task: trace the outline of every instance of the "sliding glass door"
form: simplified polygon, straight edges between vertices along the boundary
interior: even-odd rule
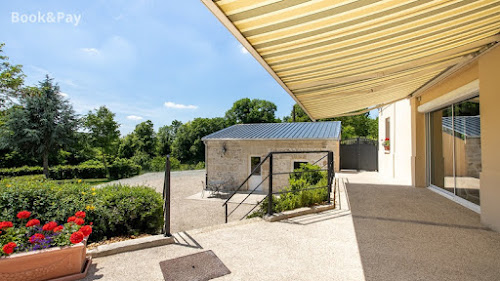
[[[479,194],[480,190],[479,179],[479,175],[481,171],[481,140],[480,123],[479,98],[477,97],[472,99],[457,103],[434,112],[429,113],[429,143],[430,183],[447,191],[478,205],[480,204]]]

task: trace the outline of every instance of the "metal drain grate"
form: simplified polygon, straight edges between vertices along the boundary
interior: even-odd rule
[[[229,274],[230,271],[212,251],[206,251],[204,252],[198,253],[173,259],[160,262],[160,268],[166,281],[201,281],[208,280]]]

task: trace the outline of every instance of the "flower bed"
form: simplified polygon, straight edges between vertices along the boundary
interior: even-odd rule
[[[161,229],[163,221],[163,202],[161,194],[156,193],[153,189],[145,187],[135,187],[116,185],[96,188],[82,182],[58,184],[54,181],[46,179],[42,176],[27,176],[18,178],[11,178],[0,180],[0,220],[11,221],[19,211],[30,210],[35,217],[42,221],[53,221],[62,222],[80,210],[86,211],[86,220],[93,222],[93,233],[90,238],[91,242],[122,235],[157,234]]]
[[[92,233],[92,223],[84,226],[86,213],[81,211],[76,212],[74,216],[69,217],[66,223],[60,224],[55,221],[49,221],[42,225],[39,219],[31,218],[31,212],[23,210],[17,213],[17,219],[10,221],[4,221],[0,222],[0,245],[2,245],[0,256],[7,256],[15,253],[28,252],[60,246],[67,246],[73,244],[77,244],[81,242]]]
[[[86,241],[92,232],[92,223],[85,225],[86,212],[78,211],[65,222],[49,221],[42,225],[40,221],[32,216],[31,212],[24,210],[17,213],[16,218],[11,221],[0,221],[0,280],[43,280],[57,278],[62,278],[74,280],[84,277],[89,264],[86,260]]]

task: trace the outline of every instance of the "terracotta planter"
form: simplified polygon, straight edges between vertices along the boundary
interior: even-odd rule
[[[390,150],[390,146],[384,146],[385,150],[385,151],[389,151]]]
[[[61,247],[56,247],[38,251],[14,254],[10,256],[0,258],[0,280],[10,281],[17,280],[44,280],[60,278],[63,280],[74,280],[83,278],[82,272],[86,273],[90,260],[87,263],[86,256],[86,243],[82,242],[71,246]],[[80,277],[75,279],[73,277]]]

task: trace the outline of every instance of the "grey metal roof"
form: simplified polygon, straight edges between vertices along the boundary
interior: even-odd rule
[[[203,142],[205,140],[286,140],[309,139],[332,139],[336,140],[340,139],[341,125],[341,121],[331,121],[329,122],[308,122],[286,123],[270,123],[248,124],[238,124],[213,133],[202,138]]]
[[[444,117],[442,119],[442,126],[447,129],[453,132],[452,125],[452,117],[455,130],[454,131],[466,136],[471,137],[480,137],[481,132],[480,125],[480,116],[466,116]]]

